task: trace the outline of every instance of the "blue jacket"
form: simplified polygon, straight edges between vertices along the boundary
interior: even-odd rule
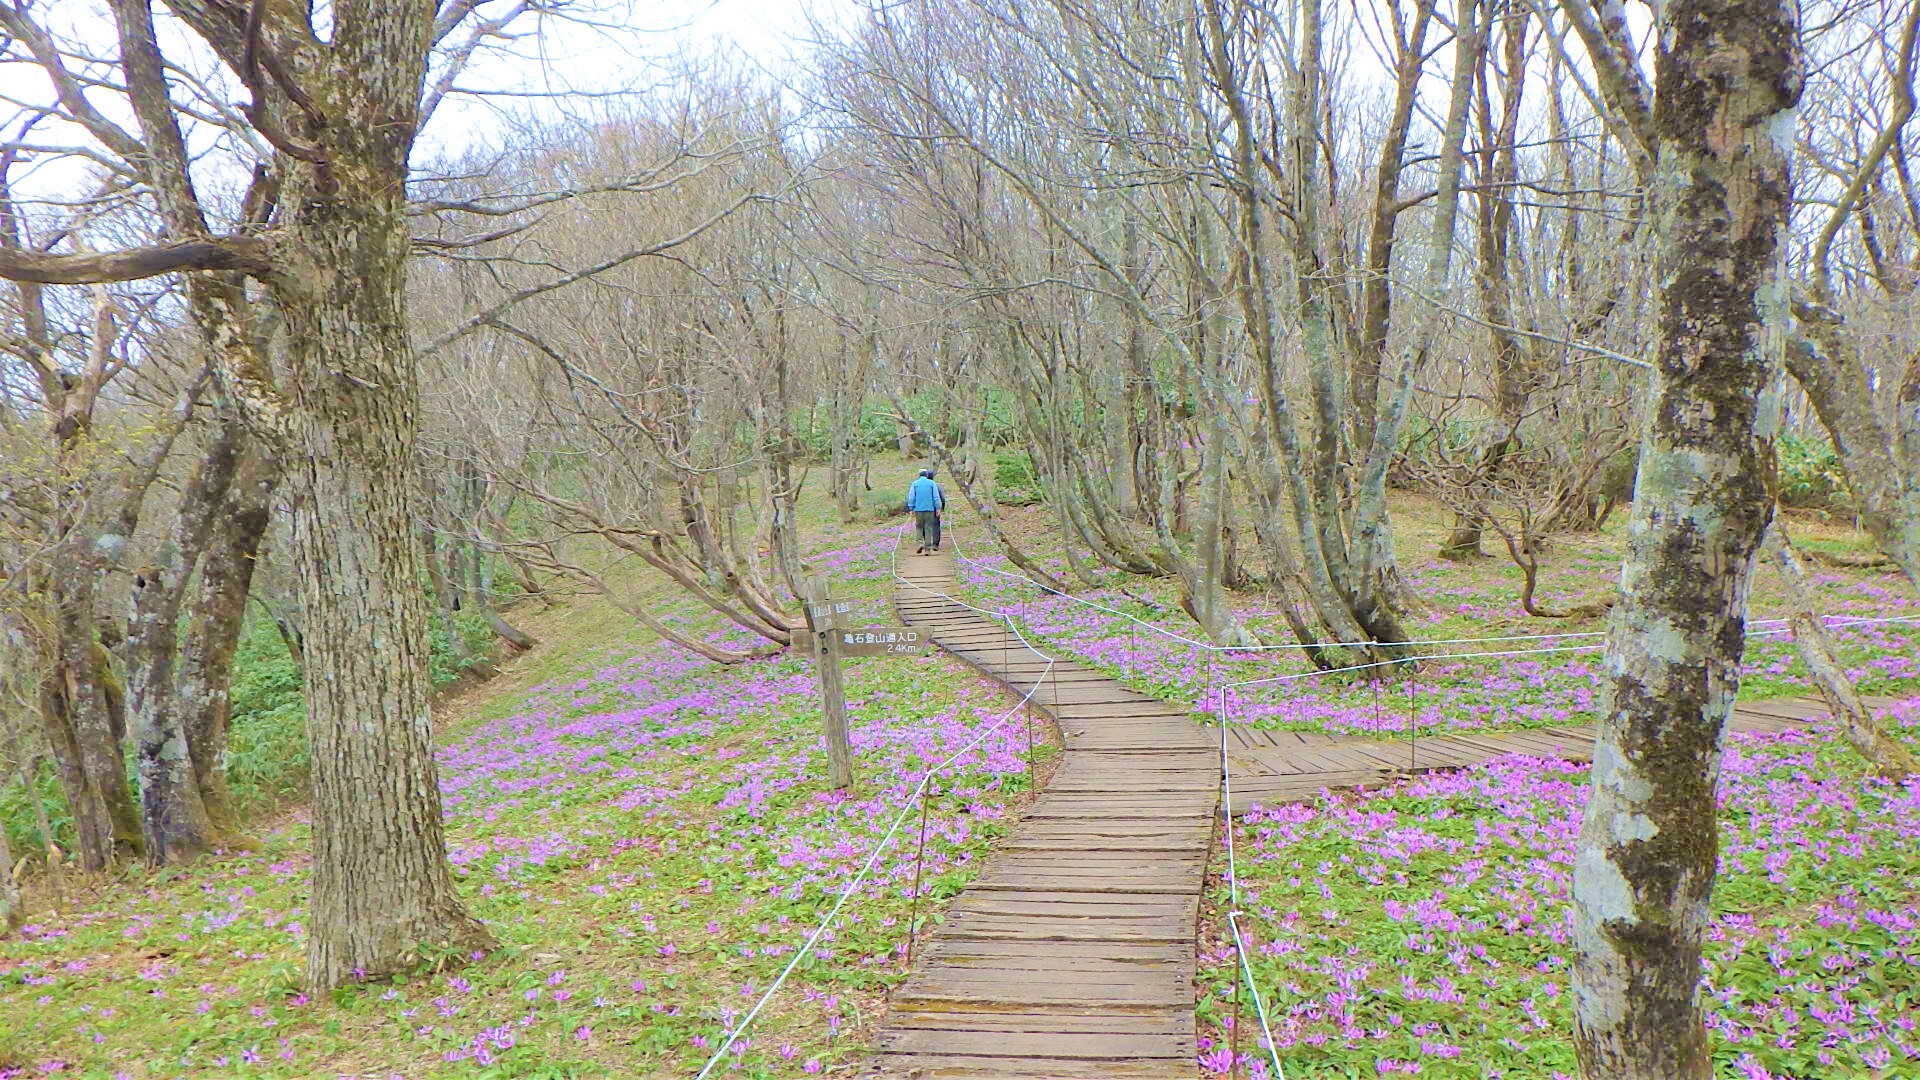
[[[907,499],[907,508],[911,511],[943,511],[945,503],[943,491],[933,479],[923,476],[915,479],[910,487]]]

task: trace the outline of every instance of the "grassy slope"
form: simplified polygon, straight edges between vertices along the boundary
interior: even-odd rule
[[[22,936],[0,947],[0,1075],[301,1077],[344,1075],[427,1077],[687,1076],[784,966],[892,822],[924,769],[996,725],[1011,704],[945,658],[853,661],[847,679],[859,784],[850,797],[827,792],[810,666],[786,657],[723,668],[654,642],[605,602],[586,600],[517,615],[544,644],[489,682],[442,703],[443,769],[450,845],[465,897],[501,940],[500,950],[463,968],[311,1000],[299,991],[307,856],[305,820],[297,810],[261,824],[259,848],[153,876],[132,871],[95,885],[60,912],[39,912]],[[786,1076],[821,1071],[859,1048],[885,988],[899,979],[920,822],[913,814],[868,881],[733,1056],[727,1075]],[[1029,791],[1025,730],[1008,723],[945,775],[928,817],[922,926],[932,903],[956,894]],[[815,518],[810,532],[833,538],[817,561],[870,616],[883,612],[893,531],[829,528]]]

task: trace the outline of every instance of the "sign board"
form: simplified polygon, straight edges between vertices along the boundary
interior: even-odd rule
[[[832,632],[835,651],[844,656],[909,655],[924,654],[928,648],[928,641],[922,630],[905,626],[884,626],[854,629],[837,629]]]
[[[822,602],[814,603],[809,606],[809,612],[816,625],[829,625],[837,616],[850,613],[855,605],[850,601],[838,600],[828,600]]]

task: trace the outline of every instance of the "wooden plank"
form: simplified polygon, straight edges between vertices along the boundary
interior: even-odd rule
[[[891,1029],[877,1040],[880,1050],[896,1053],[974,1054],[999,1058],[1032,1058],[1036,1057],[1108,1059],[1119,1058],[1185,1058],[1187,1051],[1168,1036],[1180,1033],[1125,1031],[1075,1032],[916,1027]]]
[[[1039,967],[1051,970],[1093,971],[1111,968],[1134,970],[1169,965],[1191,965],[1194,959],[1190,949],[1162,942],[1092,941],[1049,939],[1026,940],[942,938],[927,949],[924,956],[970,967],[995,966],[1005,968]]]
[[[1121,818],[1106,818],[1095,820],[1039,819],[1023,822],[1010,839],[1036,839],[1065,842],[1075,839],[1103,839],[1110,838],[1137,841],[1166,836],[1188,836],[1197,828],[1205,828],[1211,821],[1211,817],[1196,815],[1182,819],[1171,819],[1157,815],[1149,817]]]
[[[1122,896],[1080,892],[1049,892],[1036,890],[1022,893],[964,893],[948,911],[1016,915],[1057,915],[1063,917],[1108,918],[1193,918],[1198,906],[1198,896],[1164,895]]]
[[[1163,1057],[1078,1061],[1064,1057],[1033,1057],[1018,1059],[925,1053],[888,1054],[877,1058],[875,1076],[911,1076],[916,1080],[1089,1080],[1191,1080],[1195,1070],[1191,1058],[1171,1062]]]
[[[1797,721],[1805,721],[1813,718],[1828,715],[1829,709],[1824,703],[1802,698],[1789,699],[1773,699],[1762,701],[1743,701],[1735,703],[1735,715],[1745,714]]]
[[[963,1008],[1007,1004],[1029,1007],[1052,1005],[1105,1006],[1112,1008],[1157,1009],[1192,1003],[1191,969],[1168,965],[1162,969],[1131,969],[1115,966],[1081,972],[1037,969],[1033,967],[959,967],[949,964],[928,964],[896,991],[894,999],[917,1009],[935,1006]]]
[[[1121,1015],[1085,1010],[951,1012],[902,1009],[889,1016],[889,1027],[905,1030],[942,1030],[997,1031],[1017,1033],[1096,1034],[1163,1034],[1177,1036],[1191,1031],[1191,1011],[1171,1010],[1165,1012]]]
[[[955,940],[1017,940],[1025,944],[1041,941],[1085,941],[1107,944],[1138,941],[1174,944],[1183,949],[1190,949],[1195,931],[1194,919],[1097,919],[1082,917],[1054,917],[1034,915],[1009,916],[969,913],[961,916],[950,916],[941,932],[943,938]]]

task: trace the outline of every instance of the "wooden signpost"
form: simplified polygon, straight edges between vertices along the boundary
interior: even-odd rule
[[[928,640],[920,629],[903,626],[884,626],[856,629],[834,629],[830,634],[835,651],[842,656],[910,655],[924,654],[928,649]]]
[[[841,790],[852,784],[851,754],[840,660],[842,656],[896,656],[925,654],[930,643],[922,630],[908,626],[842,627],[839,622],[854,609],[853,602],[829,598],[824,581],[814,576],[802,583],[809,630],[796,634],[795,645],[806,648],[814,657],[823,703],[823,714],[832,786]]]

